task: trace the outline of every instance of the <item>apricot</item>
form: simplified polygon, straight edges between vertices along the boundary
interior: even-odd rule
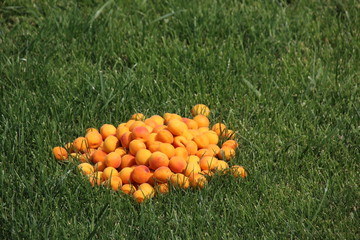
[[[92,131],[90,132],[88,132],[85,136],[89,148],[94,149],[99,147],[103,141],[102,135],[98,132]]]
[[[160,131],[159,131],[156,136],[155,139],[157,141],[163,142],[164,143],[168,143],[172,144],[174,140],[174,138],[171,132],[165,129],[164,129]]]
[[[159,183],[163,183],[167,182],[170,177],[170,176],[174,174],[170,169],[171,168],[165,167],[158,167],[154,172],[153,177],[155,181],[155,182]]]
[[[189,158],[188,157],[188,153],[185,147],[176,147],[175,150],[174,156],[179,156],[184,158],[185,159]]]
[[[149,165],[151,169],[155,170],[160,167],[165,166],[167,167],[169,164],[169,159],[167,155],[161,152],[157,151],[156,151],[152,153],[149,159]]]
[[[138,150],[138,151],[135,156],[135,160],[137,165],[144,165],[149,166],[149,159],[152,153],[150,150],[146,149],[142,149]]]
[[[79,171],[85,175],[89,175],[93,173],[94,173],[94,168],[91,164],[87,163],[82,163],[78,165],[78,169],[81,170]]]
[[[79,137],[75,139],[73,143],[73,147],[76,152],[80,152],[82,153],[86,152],[88,148],[88,144],[86,138],[84,137]]]
[[[187,125],[188,129],[198,129],[198,124],[195,120],[187,118],[182,118],[182,121]]]
[[[68,158],[68,153],[66,149],[62,147],[58,146],[52,149],[53,154],[55,158],[55,159],[60,160],[64,160]]]
[[[90,132],[95,132],[99,133],[98,129],[96,128],[87,128],[85,132],[86,132],[86,134]]]
[[[239,145],[235,140],[229,140],[225,141],[222,145],[222,147],[229,147],[235,150]]]
[[[205,116],[209,116],[210,112],[210,110],[206,105],[202,104],[197,104],[193,106],[191,110],[192,115],[195,116],[201,114]]]
[[[131,119],[126,122],[125,127],[130,128],[131,125],[135,122],[137,121],[133,119]]]
[[[145,199],[146,197],[144,193],[140,190],[136,190],[132,195],[132,197],[137,201],[135,202],[142,203]]]
[[[224,137],[228,139],[233,140],[235,137],[235,133],[234,131],[230,129],[226,129],[222,134],[222,137]]]
[[[119,147],[115,149],[115,152],[119,154],[121,157],[125,155],[126,153],[127,155],[127,153],[126,149],[122,147]]]
[[[145,126],[145,123],[142,121],[135,121],[129,126],[129,130],[132,132],[134,129],[134,128],[142,126],[140,127],[143,127]]]
[[[213,144],[217,145],[219,141],[219,137],[215,131],[210,130],[204,133],[208,138],[209,140],[209,144]]]
[[[101,172],[107,167],[105,163],[106,162],[97,162],[94,166],[94,170],[97,171],[101,171]]]
[[[201,115],[197,115],[192,119],[195,120],[197,122],[198,126],[198,128],[205,127],[209,127],[210,123],[209,119],[204,115],[199,114]]]
[[[177,173],[181,173],[186,169],[187,163],[185,159],[179,156],[174,156],[170,158],[169,163],[169,168],[170,168],[172,172]]]
[[[222,136],[223,132],[227,129],[226,125],[222,123],[216,123],[212,126],[211,130],[215,132],[218,136]]]
[[[139,127],[136,127],[132,130],[132,134],[131,135],[132,139],[136,139],[141,140],[144,142],[149,138],[150,134],[150,133],[146,127],[142,126],[137,126]]]
[[[187,160],[188,163],[194,162],[195,163],[199,163],[200,161],[200,157],[199,157],[195,155],[190,155]]]
[[[145,125],[149,126],[153,128],[154,128],[159,125],[154,119],[148,118],[144,120]]]
[[[153,128],[152,133],[157,133],[161,131],[162,130],[166,129],[168,127],[165,125],[157,125],[157,126]]]
[[[135,156],[134,156],[130,154],[126,154],[122,156],[120,168],[122,169],[126,167],[130,167],[136,164],[136,161]]]
[[[158,147],[157,151],[161,152],[167,155],[168,159],[169,158],[173,157],[175,153],[175,149],[173,145],[169,143],[160,143]]]
[[[110,152],[112,153],[107,154],[105,158],[105,163],[108,167],[112,167],[116,168],[120,167],[121,163],[121,159],[122,159],[119,153],[115,152]]]
[[[104,162],[105,160],[105,156],[106,158],[107,153],[101,150],[96,150],[91,156],[90,160],[95,164],[99,162]]]
[[[174,139],[173,143],[174,147],[185,147],[187,142],[188,142],[188,138],[187,140],[186,137],[182,136],[177,136],[175,137],[174,138]]]
[[[154,115],[149,118],[155,121],[157,125],[164,125],[164,118],[158,115]]]
[[[130,132],[129,128],[128,128],[125,126],[120,124],[118,127],[117,127],[115,136],[120,140],[121,140],[121,137],[124,133],[129,132]]]
[[[140,140],[136,139],[134,140],[132,140],[129,144],[129,152],[133,155],[135,156],[137,152],[141,149],[146,149],[146,146],[144,142]]]
[[[104,140],[109,136],[114,135],[116,134],[116,130],[115,126],[114,126],[111,124],[103,124],[100,128],[100,133],[102,136],[103,140]]]
[[[136,113],[132,115],[131,118],[132,119],[137,121],[141,121],[145,120],[145,118],[144,114],[140,113]]]
[[[217,165],[218,158],[209,156],[205,156],[200,159],[200,166],[202,170],[214,170]]]
[[[150,170],[147,166],[143,165],[137,165],[133,170],[131,174],[131,178],[133,182],[135,182],[139,184],[145,183],[148,181],[152,174],[151,175]]]
[[[131,184],[124,184],[121,188],[121,189],[125,194],[132,195],[136,190],[135,186],[134,186]]]
[[[228,170],[229,166],[228,163],[223,160],[218,160],[215,168],[217,171],[224,172],[227,168]]]
[[[104,182],[104,185],[110,186],[114,191],[118,191],[120,187],[121,190],[122,185],[122,181],[120,177],[118,176],[112,176],[112,177]]]
[[[102,148],[104,152],[109,153],[115,151],[115,149],[119,147],[120,143],[120,142],[117,137],[113,135],[109,135],[104,141],[103,148]]]
[[[103,180],[102,176],[102,172],[100,171],[96,172],[95,172],[89,175],[89,181],[92,185],[94,188],[95,184],[99,186],[102,184]]]
[[[148,150],[151,152],[153,152],[158,151],[159,147],[162,142],[157,141],[153,141],[155,142],[148,144],[150,145],[147,145]]]
[[[196,156],[200,158],[204,156],[215,156],[214,152],[210,149],[206,148],[201,148],[203,149],[199,149],[196,154]]]
[[[130,134],[133,134],[129,131],[126,132],[122,134],[124,135],[121,135],[120,139],[121,145],[122,147],[127,148],[129,147],[129,143],[130,143],[132,139],[132,135]]]
[[[143,183],[139,185],[138,190],[141,190],[145,195],[146,196],[153,197],[155,192],[154,187],[147,183]]]
[[[225,147],[227,146],[221,148],[219,153],[218,154],[219,159],[224,160],[229,160],[235,156],[235,150],[229,147]]]
[[[198,152],[198,145],[193,141],[191,140],[187,142],[185,147],[187,150],[189,155],[193,155],[196,154],[197,150]]]
[[[120,174],[118,174],[124,184],[132,183],[131,182],[131,174],[133,170],[133,169],[129,167],[126,167],[122,169],[119,173]]]
[[[220,151],[220,147],[218,145],[214,144],[209,144],[207,148],[208,149],[212,151],[213,153],[213,155],[217,155]]]
[[[199,164],[195,162],[189,162],[186,167],[185,172],[184,170],[184,175],[188,177],[191,175],[201,172],[201,168]]]
[[[186,189],[190,186],[189,179],[189,178],[185,176],[186,175],[179,173],[178,173],[171,175],[170,180],[170,181],[174,187],[178,187],[181,188]]]
[[[178,136],[182,135],[184,131],[188,130],[188,128],[186,124],[180,120],[176,119],[173,119],[169,121],[167,126],[167,130],[171,132],[174,136]]]
[[[198,148],[205,148],[209,145],[209,141],[208,137],[204,134],[200,134],[196,136],[193,139],[193,141],[197,144]]]
[[[230,170],[231,174],[235,177],[237,177],[246,178],[248,174],[247,173],[243,166],[237,165],[235,165],[230,168]]]
[[[169,192],[169,184],[167,183],[161,183],[157,185],[156,184],[156,189],[158,193],[164,194]]]
[[[103,176],[104,180],[110,179],[110,178],[114,176],[118,176],[118,171],[113,167],[106,167],[103,171],[102,178]]]
[[[197,173],[198,174],[194,174],[190,175],[189,179],[190,185],[191,187],[196,188],[202,189],[206,186],[208,182],[207,179],[204,175]]]

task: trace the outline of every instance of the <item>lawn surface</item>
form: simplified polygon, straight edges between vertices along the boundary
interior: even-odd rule
[[[1,194],[0,239],[307,239],[359,239],[360,79],[360,2],[348,0],[326,1],[237,1],[233,0],[165,1],[128,0],[104,1],[47,1],[5,0],[0,2],[0,119],[1,147],[0,160]],[[128,120],[133,113],[141,112],[148,116],[170,112],[190,117],[190,108],[197,103],[207,104],[212,110],[210,118],[212,123],[222,121],[237,132],[236,138],[241,143],[233,162],[245,166],[249,173],[248,179],[216,178],[202,191],[177,191],[153,199],[141,205],[122,195],[102,188],[93,188],[82,179],[73,164],[59,164],[52,156],[51,149],[82,136],[88,127],[99,127],[106,122],[117,125]]]

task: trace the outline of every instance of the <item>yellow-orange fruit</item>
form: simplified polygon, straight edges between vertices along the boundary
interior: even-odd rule
[[[173,157],[175,153],[175,149],[173,145],[169,143],[160,143],[158,147],[157,151],[161,152],[167,155],[169,159],[170,158]]]
[[[186,189],[190,186],[189,179],[189,178],[185,176],[186,175],[179,173],[178,173],[171,175],[170,180],[170,181],[174,187],[179,187],[185,189]]]
[[[109,179],[114,176],[118,176],[118,172],[117,169],[116,169],[113,167],[106,167],[103,171],[102,177],[106,180]]]
[[[147,166],[143,165],[139,165],[134,168],[131,174],[131,178],[133,182],[135,182],[139,184],[146,183],[152,175],[150,172],[150,170]]]
[[[181,173],[186,169],[187,163],[185,159],[181,157],[177,156],[174,156],[170,158],[169,163],[169,168],[170,168],[172,172],[177,173]]]
[[[140,127],[143,127],[145,126],[145,123],[142,121],[135,121],[129,126],[129,130],[132,132],[134,128],[142,126]]]
[[[194,188],[198,188],[203,189],[206,185],[208,182],[205,176],[201,174],[197,173],[198,174],[194,174],[190,175],[189,179],[190,185],[191,186]]]
[[[191,140],[187,142],[185,147],[187,150],[189,155],[195,155],[198,150],[198,145],[193,141]]]
[[[235,150],[238,146],[239,144],[234,140],[229,140],[225,141],[222,145],[222,147],[229,147]]]
[[[105,181],[104,184],[111,187],[114,191],[118,191],[120,187],[121,190],[122,185],[122,181],[120,177],[118,176],[112,176],[112,177]]]
[[[193,141],[197,144],[198,148],[205,148],[209,145],[209,141],[208,137],[204,134],[200,134],[196,136],[193,139]]]
[[[103,141],[102,135],[100,133],[93,131],[89,132],[85,135],[85,136],[89,148],[94,149],[99,147]]]
[[[154,128],[160,124],[157,124],[157,123],[154,119],[148,118],[144,120],[144,122],[146,125],[152,127],[150,128]]]
[[[89,175],[93,173],[94,173],[94,168],[91,164],[87,163],[82,163],[78,165],[78,169],[81,170],[79,171],[85,175]]]
[[[224,160],[229,160],[235,156],[235,150],[229,147],[225,147],[227,146],[221,148],[219,153],[218,154],[219,159]]]
[[[204,115],[197,115],[192,119],[195,120],[197,122],[198,126],[198,128],[205,127],[209,127],[210,123],[209,119]]]
[[[124,193],[129,195],[130,194],[132,195],[136,190],[135,186],[134,186],[131,184],[124,184],[121,188],[121,189]]]
[[[75,139],[73,143],[73,147],[76,152],[81,152],[83,153],[87,151],[88,145],[87,141],[85,137],[79,137]]]
[[[169,187],[168,183],[161,183],[156,185],[156,189],[158,193],[164,194],[169,192]]]
[[[86,132],[86,134],[90,132],[95,132],[99,133],[98,129],[94,128],[87,128],[85,132]]]
[[[227,138],[231,140],[233,140],[235,137],[235,133],[234,131],[230,129],[227,129],[223,132],[222,137],[223,137]]]
[[[189,163],[188,163],[186,168],[184,172],[184,175],[188,177],[191,175],[201,172],[201,168],[199,164],[195,162],[191,162]]]
[[[112,152],[108,154],[107,154],[105,158],[105,163],[108,167],[112,167],[116,168],[120,167],[121,163],[121,159],[122,159],[120,155],[116,152]]]
[[[140,113],[136,113],[132,115],[131,119],[138,121],[142,121],[146,119],[145,118],[144,114]]]
[[[127,153],[126,149],[122,147],[119,147],[115,149],[115,153],[116,151],[121,157],[125,155],[126,153],[127,155]]]
[[[174,174],[170,169],[171,168],[165,167],[158,167],[154,172],[153,177],[156,183],[163,183],[167,182],[170,177],[170,176]]]
[[[189,158],[188,157],[188,153],[185,147],[177,147],[175,148],[175,152],[174,156],[179,156],[184,158],[185,159]]]
[[[217,165],[218,158],[209,156],[205,156],[200,159],[200,166],[202,170],[214,170]]]
[[[117,128],[115,136],[120,140],[121,140],[121,137],[124,133],[129,132],[130,132],[129,128],[128,128],[124,125],[120,124]]]
[[[103,124],[100,128],[100,133],[102,136],[103,140],[107,138],[108,136],[112,135],[116,135],[116,127],[111,124]]]
[[[223,160],[219,160],[218,159],[217,164],[215,168],[216,170],[222,172],[226,171],[229,167],[228,163]]]
[[[149,139],[150,133],[146,127],[142,126],[137,126],[139,127],[135,127],[132,131],[131,138],[134,139],[142,140],[143,142],[147,141],[148,137]]]
[[[155,192],[154,187],[147,183],[142,183],[144,184],[140,184],[138,188],[138,190],[141,190],[145,195],[146,196],[153,197]]]
[[[142,149],[138,150],[135,156],[135,160],[137,165],[144,165],[149,166],[149,159],[151,155],[152,154],[150,150],[146,149]]]
[[[107,167],[105,163],[106,162],[97,162],[94,166],[94,170],[99,172],[99,171],[103,172],[103,170]]]
[[[112,135],[109,136],[105,138],[107,139],[104,140],[103,147],[102,149],[107,153],[109,153],[115,151],[115,149],[119,147],[120,143],[120,142],[116,136]]]
[[[219,141],[219,137],[215,131],[210,130],[204,133],[208,138],[209,140],[209,144],[213,144],[217,145]]]
[[[136,164],[136,161],[135,156],[134,156],[130,154],[125,154],[122,158],[120,168],[122,169],[126,167],[130,167]]]
[[[124,185],[125,184],[131,183],[131,174],[133,170],[133,169],[129,167],[126,167],[122,169],[119,173],[120,174],[118,174],[121,179]]]
[[[166,154],[165,154],[161,152],[155,151],[157,152],[153,152],[149,159],[149,165],[151,169],[155,170],[160,167],[165,166],[167,167],[169,163],[169,159]]]
[[[98,172],[100,171],[96,172],[95,172],[90,175],[89,176],[89,181],[92,185],[94,187],[96,185],[100,186],[103,181],[102,174],[102,172]]]
[[[186,139],[186,137],[182,136],[176,136],[175,138],[174,136],[174,140],[173,143],[174,147],[185,147],[187,142],[190,140]]]
[[[146,149],[146,146],[144,142],[140,140],[136,139],[134,140],[132,140],[129,144],[129,152],[133,155],[135,156],[137,152],[141,149]]]
[[[174,136],[178,136],[182,135],[184,131],[188,130],[188,128],[186,124],[180,120],[176,119],[173,119],[169,121],[167,127],[168,131],[170,131]]]
[[[149,118],[155,121],[157,125],[164,125],[164,118],[158,115],[154,115]]]
[[[157,125],[157,126],[153,128],[152,133],[157,133],[167,128],[167,126],[165,125]]]
[[[233,176],[237,177],[246,178],[248,174],[247,173],[243,166],[237,165],[235,165],[230,168],[230,172],[234,175]]]
[[[160,131],[159,131],[156,136],[155,139],[157,141],[163,142],[164,143],[168,143],[172,144],[174,140],[174,138],[171,132],[165,129],[164,129]]]
[[[182,121],[187,125],[188,129],[198,129],[198,124],[195,120],[187,118],[182,118]]]
[[[223,132],[227,129],[226,125],[222,123],[216,123],[212,126],[211,130],[215,132],[218,136],[222,136]]]
[[[145,199],[146,197],[144,193],[140,190],[136,190],[133,194],[133,196],[132,194],[133,198],[137,201],[135,202],[142,203]]]
[[[212,151],[214,155],[217,155],[220,151],[220,147],[218,145],[214,144],[209,144],[207,148],[208,149]]]
[[[105,160],[105,156],[106,158],[107,153],[101,150],[96,150],[91,156],[90,160],[95,164],[99,162],[104,162]]]
[[[153,152],[158,151],[159,147],[162,142],[158,141],[153,141],[155,142],[148,144],[150,145],[147,145],[148,150],[151,152]]]
[[[121,135],[120,139],[121,145],[122,147],[127,148],[129,147],[129,143],[130,143],[132,139],[131,134],[133,134],[129,131]]]
[[[192,115],[195,116],[201,114],[205,116],[209,116],[210,112],[209,106],[208,108],[206,105],[202,104],[197,104],[193,106],[191,110]]]
[[[200,160],[200,157],[199,157],[195,155],[190,155],[187,160],[188,164],[189,163],[193,162],[199,164]]]
[[[210,149],[206,148],[201,148],[203,149],[199,149],[196,154],[196,156],[200,158],[204,156],[215,156],[214,152]]]
[[[65,148],[58,146],[52,149],[53,154],[55,158],[55,159],[60,160],[64,160],[68,158],[68,153]]]

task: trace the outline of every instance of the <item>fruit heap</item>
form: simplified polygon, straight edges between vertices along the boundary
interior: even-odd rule
[[[225,174],[231,174],[237,177],[245,178],[247,174],[244,168],[238,165],[229,166],[229,162],[235,155],[238,144],[234,138],[236,134],[222,123],[216,123],[210,127],[210,122],[208,118],[210,111],[208,107],[202,104],[196,104],[191,111],[193,118],[185,118],[173,113],[166,113],[162,116],[155,115],[145,119],[144,115],[140,113],[134,114],[129,121],[120,124],[116,127],[110,124],[103,124],[99,131],[95,128],[88,128],[85,135],[77,138],[63,147],[59,146],[53,148],[54,157],[60,161],[79,162],[78,167],[81,173],[87,177],[92,186],[107,186],[116,191],[121,191],[132,196],[137,202],[141,202],[156,195],[169,192],[170,186],[185,189],[191,187],[199,189],[204,188],[214,173]]]

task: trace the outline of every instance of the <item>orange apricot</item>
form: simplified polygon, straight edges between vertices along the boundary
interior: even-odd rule
[[[126,167],[130,167],[136,164],[136,161],[135,156],[134,156],[130,154],[126,154],[122,156],[120,168],[122,169]]]
[[[198,152],[198,146],[194,141],[190,140],[184,145],[186,145],[185,147],[187,150],[189,155],[193,155],[196,154],[197,150]]]
[[[188,142],[188,138],[187,140],[186,137],[182,136],[177,136],[175,137],[174,138],[174,139],[173,143],[174,147],[185,147],[187,142]]]
[[[200,114],[205,116],[209,116],[210,112],[209,106],[208,108],[206,105],[202,104],[197,104],[193,106],[191,110],[192,115],[195,116]]]
[[[106,166],[105,162],[97,162],[94,166],[94,170],[97,171],[101,171],[102,172],[106,167]]]
[[[188,177],[191,175],[196,174],[200,172],[201,172],[201,168],[199,164],[195,162],[189,162],[186,167],[185,172],[184,170],[184,175]]]
[[[239,145],[235,140],[229,140],[225,141],[222,145],[222,147],[229,147],[235,150]]]
[[[102,148],[104,152],[109,153],[115,151],[116,148],[120,146],[120,142],[117,137],[113,135],[109,135],[104,141],[103,148]]]
[[[198,148],[205,148],[209,145],[209,141],[208,137],[204,134],[198,134],[200,135],[195,136],[193,140],[196,144],[197,144]]]
[[[138,126],[138,127],[133,128],[132,133],[131,135],[132,139],[138,139],[143,141],[144,142],[149,138],[150,134],[150,133],[146,127],[142,126]]]
[[[158,141],[165,143],[171,143],[169,144],[173,143],[174,138],[171,132],[165,129],[164,129],[160,131],[156,134],[155,140]]]
[[[154,188],[153,187],[153,186],[148,183],[143,183],[139,185],[138,190],[140,190],[147,196],[153,197],[155,192]]]
[[[197,188],[202,189],[206,186],[208,182],[206,177],[203,175],[199,173],[195,174],[190,175],[189,179],[190,185],[191,186],[194,188]]]
[[[90,132],[88,132],[85,136],[86,139],[88,144],[88,147],[94,149],[99,147],[103,141],[102,135],[98,132],[92,131]]]
[[[98,129],[96,128],[87,128],[85,132],[86,132],[86,134],[90,132],[95,132],[99,133]]]
[[[136,190],[132,195],[132,196],[135,200],[136,202],[141,203],[146,199],[146,197],[144,193],[140,190]]]
[[[237,177],[246,178],[248,174],[247,173],[243,166],[237,165],[235,165],[231,167],[230,170],[233,176]]]
[[[213,153],[213,155],[217,155],[220,151],[220,147],[218,145],[214,144],[209,144],[207,148],[208,149],[212,151]]]
[[[120,167],[121,163],[121,159],[122,159],[119,153],[115,152],[110,152],[112,153],[107,154],[105,158],[105,163],[108,167],[112,167],[116,168]]]
[[[145,118],[144,114],[140,113],[136,113],[132,115],[131,118],[132,119],[138,121],[143,121]]]
[[[100,133],[102,136],[103,140],[105,140],[108,136],[113,135],[117,134],[116,133],[116,127],[111,124],[103,124],[100,128]]]
[[[133,169],[129,167],[126,167],[122,169],[119,173],[120,174],[118,174],[124,184],[132,183],[131,182],[131,174],[133,170]]]
[[[235,150],[229,147],[226,146],[221,148],[219,153],[218,154],[219,159],[224,160],[229,160],[235,156]]]
[[[103,172],[102,176],[104,180],[110,179],[110,178],[114,176],[118,176],[118,171],[113,167],[106,167],[103,171]]]
[[[150,150],[143,148],[145,149],[142,149],[138,150],[135,156],[135,160],[137,165],[144,165],[149,166],[149,159],[151,155],[152,154]]]
[[[233,140],[235,137],[235,133],[234,131],[230,129],[226,129],[222,134],[222,137],[224,137],[228,139]]]
[[[120,138],[121,146],[125,148],[128,148],[129,147],[129,143],[130,143],[132,139],[131,135],[132,137],[131,133],[132,134],[130,131],[126,131],[128,132],[123,133]]]
[[[149,118],[155,121],[157,125],[163,125],[164,123],[164,118],[158,115],[154,115]]]
[[[136,190],[135,186],[134,186],[131,184],[124,184],[121,188],[121,189],[124,193],[130,195],[128,194],[132,195]]]
[[[167,183],[161,183],[156,185],[156,189],[158,193],[164,194],[169,192],[169,184]]]
[[[201,115],[197,115],[192,119],[195,120],[198,124],[198,128],[205,127],[209,127],[210,123],[209,119],[204,115],[203,115],[199,114]]]
[[[187,118],[182,118],[182,121],[187,125],[188,129],[198,129],[198,124],[195,120]]]
[[[195,155],[190,155],[187,160],[188,163],[194,162],[195,163],[199,163],[200,161],[200,157],[199,157]]]
[[[159,183],[163,183],[167,182],[171,175],[174,174],[170,169],[170,168],[163,166],[165,167],[160,167],[155,170],[153,176],[155,182]]]
[[[159,125],[154,119],[148,118],[144,120],[145,125],[149,126],[153,128],[154,128]]]
[[[202,148],[198,150],[195,155],[200,158],[204,156],[213,156],[215,155],[213,151],[207,148]]]
[[[170,180],[170,181],[174,187],[178,187],[181,188],[186,189],[190,186],[189,179],[189,178],[185,176],[186,175],[179,173],[178,173],[171,175]]]
[[[160,143],[158,147],[157,151],[161,152],[167,155],[169,159],[170,158],[173,157],[175,153],[175,149],[173,145],[169,143]]]
[[[91,164],[87,163],[82,163],[77,166],[81,173],[83,173],[85,175],[89,175],[93,173],[94,173],[94,168]]]
[[[168,127],[165,125],[157,125],[157,126],[153,128],[152,133],[157,133],[161,131],[162,130],[166,129]]]
[[[89,180],[93,187],[95,186],[95,184],[99,186],[100,186],[103,181],[102,174],[102,172],[100,171],[96,172],[95,172],[90,175],[89,176]]]
[[[209,144],[213,144],[217,145],[219,141],[219,137],[215,131],[210,130],[204,133],[208,138],[209,140]]]
[[[177,173],[181,173],[186,169],[187,163],[185,159],[179,156],[174,156],[170,158],[169,163],[169,168],[170,168],[172,172]]]
[[[222,136],[223,132],[227,129],[226,125],[222,123],[216,123],[212,126],[211,130],[215,132],[218,136]]]
[[[52,149],[53,154],[55,158],[55,159],[60,160],[64,160],[68,158],[68,153],[66,149],[62,147],[58,146]]]
[[[215,168],[217,171],[224,172],[229,168],[229,166],[227,162],[223,160],[218,160]]]
[[[126,149],[122,147],[119,147],[115,149],[115,153],[116,151],[121,157],[126,154],[127,154],[127,153]]]
[[[144,142],[140,140],[136,139],[134,140],[132,140],[129,144],[129,152],[133,155],[135,156],[137,152],[141,149],[146,149],[146,146]]]
[[[146,183],[152,175],[150,172],[150,170],[147,166],[143,165],[139,165],[135,167],[132,172],[131,175],[132,182],[135,182],[139,184]]]
[[[200,166],[202,170],[214,170],[217,165],[217,163],[218,159],[215,157],[209,156],[205,156],[200,159]]]
[[[185,159],[189,158],[188,157],[188,153],[185,147],[176,147],[175,150],[174,156],[179,156],[184,158]]]
[[[169,164],[169,159],[167,155],[161,152],[157,151],[152,153],[149,159],[149,167],[154,170],[155,170],[160,167],[165,166],[167,167]]]
[[[76,152],[82,152],[82,153],[86,152],[88,148],[88,144],[86,138],[84,137],[79,137],[75,139],[73,143],[73,147]]]
[[[152,142],[154,143],[149,143],[149,145],[147,145],[148,150],[152,152],[158,151],[159,147],[162,142],[156,141]]]
[[[167,125],[167,129],[175,136],[179,136],[183,134],[184,131],[188,130],[188,128],[186,124],[180,120],[176,119],[173,119],[169,121]]]
[[[90,160],[95,164],[99,162],[104,162],[105,160],[105,156],[106,158],[107,153],[101,150],[96,150],[91,156]]]
[[[129,132],[130,132],[129,128],[128,128],[125,126],[120,124],[118,127],[117,127],[115,136],[120,140],[121,140],[121,137],[124,133]]]

